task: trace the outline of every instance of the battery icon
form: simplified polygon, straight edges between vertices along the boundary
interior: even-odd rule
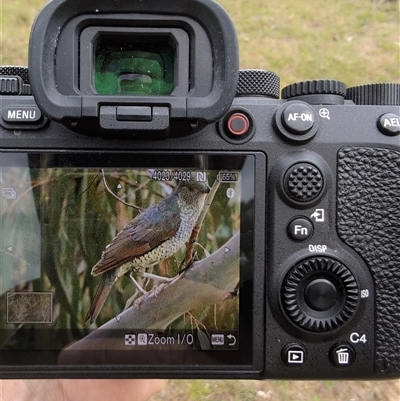
[[[217,180],[221,183],[238,183],[240,179],[240,172],[238,171],[231,171],[223,170],[225,171],[220,171],[217,175]]]

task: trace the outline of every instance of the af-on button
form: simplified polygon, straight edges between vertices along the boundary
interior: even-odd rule
[[[289,105],[284,111],[282,115],[282,120],[283,124],[287,130],[293,134],[298,135],[303,135],[309,132],[313,128],[315,121],[315,114],[312,108],[304,103],[296,102]]]
[[[317,133],[319,126],[319,119],[318,114],[311,105],[299,100],[291,100],[281,105],[276,112],[275,117],[275,125],[279,132],[284,138],[289,140],[293,143],[298,144],[306,142],[313,138]]]

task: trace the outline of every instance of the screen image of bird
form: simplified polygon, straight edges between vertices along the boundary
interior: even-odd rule
[[[239,327],[240,235],[242,192],[238,169],[228,181],[226,172],[219,169],[158,167],[124,168],[54,167],[4,167],[1,175],[3,194],[1,201],[2,234],[1,251],[1,296],[5,307],[0,348],[28,350],[61,349],[102,327],[129,327],[124,342],[136,337],[134,333],[168,332],[176,341],[178,333],[197,333],[195,338],[207,338],[210,347],[224,347],[224,334],[231,342],[225,342],[226,349],[237,349],[229,345],[236,344]],[[5,196],[12,192],[15,196]]]
[[[87,317],[93,323],[109,292],[117,279],[130,271],[142,271],[170,257],[183,247],[189,239],[197,220],[204,205],[205,198],[210,189],[206,182],[199,182],[189,180],[180,182],[172,193],[161,201],[144,210],[121,230],[110,244],[108,244],[99,261],[92,269],[92,275],[101,275],[102,279],[94,300]]]

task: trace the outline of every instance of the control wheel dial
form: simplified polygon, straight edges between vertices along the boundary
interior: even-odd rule
[[[315,332],[325,332],[333,330],[339,327],[349,320],[356,312],[359,300],[359,289],[356,279],[348,268],[336,259],[325,257],[312,257],[295,264],[286,276],[282,288],[282,303],[286,313],[294,323],[304,329]]]

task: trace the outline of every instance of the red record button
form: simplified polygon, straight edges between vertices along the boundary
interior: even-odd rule
[[[248,133],[250,128],[250,124],[249,120],[247,116],[241,113],[233,113],[229,118],[227,122],[227,127],[229,131],[229,133],[236,136],[240,136],[244,135]]]

